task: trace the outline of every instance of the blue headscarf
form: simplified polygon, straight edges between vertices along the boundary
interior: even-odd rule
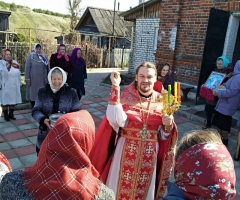
[[[218,57],[216,61],[216,65],[217,65],[217,61],[220,60],[222,60],[223,64],[222,65],[222,69],[227,67],[229,64],[230,63],[228,59],[224,56],[219,56],[221,57]]]

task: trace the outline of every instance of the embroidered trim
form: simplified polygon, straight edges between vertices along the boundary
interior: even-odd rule
[[[128,139],[129,139],[142,141],[143,139],[142,138],[128,136],[128,135],[123,134],[120,136]],[[152,142],[156,142],[159,140],[155,139],[144,139],[145,140],[143,141]]]
[[[112,105],[116,105],[120,103],[120,88],[121,87],[112,85],[110,93],[109,98],[108,104]]]

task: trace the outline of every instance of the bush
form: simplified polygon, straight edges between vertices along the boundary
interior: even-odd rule
[[[9,4],[2,1],[0,1],[0,6],[4,9],[5,9],[9,8]]]
[[[15,3],[11,3],[13,4],[10,4],[10,10],[12,11],[16,11],[17,9],[17,7]]]
[[[29,41],[27,37],[20,33],[16,33],[18,34],[14,35],[14,41],[21,42],[28,42]]]

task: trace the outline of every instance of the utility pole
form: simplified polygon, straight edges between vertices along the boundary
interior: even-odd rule
[[[113,29],[112,34],[114,37],[114,32],[115,18],[115,10],[116,4],[116,0],[114,0],[114,7],[113,20]]]
[[[29,52],[31,52],[31,28],[29,28]]]

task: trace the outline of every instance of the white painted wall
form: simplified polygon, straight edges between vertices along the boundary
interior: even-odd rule
[[[225,56],[231,61],[232,61],[235,45],[237,37],[238,30],[240,18],[240,13],[234,13],[230,16],[229,21],[226,35],[224,47],[223,54]]]
[[[159,25],[160,19],[158,18],[153,18],[155,19],[148,18],[150,19],[137,19],[135,28],[132,46],[132,53],[129,64],[129,73],[134,74],[136,68],[141,62],[145,61],[149,61],[155,63],[155,55],[154,44],[155,30]]]

